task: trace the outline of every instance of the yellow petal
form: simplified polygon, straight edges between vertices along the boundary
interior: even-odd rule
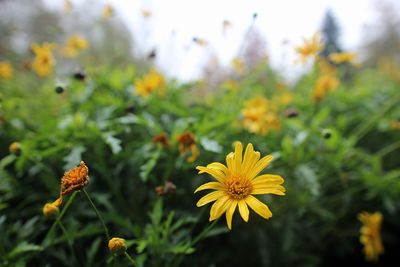
[[[212,221],[220,217],[226,210],[229,206],[230,200],[229,202],[229,197],[225,195],[217,200],[212,206],[210,212],[210,216],[209,221]]]
[[[238,202],[239,213],[240,211],[241,216],[245,222],[248,222],[249,216],[249,210],[245,201],[245,199],[244,201],[243,199]]]
[[[256,188],[252,190],[251,194],[257,195],[262,194],[272,194],[281,195],[285,195],[285,188],[279,185],[275,186],[267,187],[257,188]]]
[[[214,201],[219,198],[223,197],[225,194],[224,192],[220,191],[214,191],[202,197],[197,203],[197,207],[199,207],[209,203],[210,202]]]
[[[250,170],[248,174],[248,178],[251,179],[255,177],[258,174],[273,160],[273,156],[269,155],[268,155],[259,160],[254,167]]]
[[[216,170],[201,166],[198,166],[195,168],[199,170],[199,174],[204,173],[208,173],[214,177],[217,180],[222,183],[223,182],[225,181],[225,177],[221,172],[217,171]]]
[[[277,184],[275,185],[281,184],[285,181],[284,180],[281,176],[277,175],[273,175],[267,174],[265,175],[261,175],[255,178],[251,181],[252,185],[255,186],[260,184],[267,185],[272,185]]]
[[[208,189],[212,189],[221,190],[222,188],[222,184],[218,182],[209,182],[207,183],[202,185],[196,189],[194,193],[195,193],[202,190]]]
[[[226,219],[228,227],[231,231],[232,227],[232,217],[236,208],[238,201],[236,200],[232,200],[228,202],[230,202],[230,207],[229,205],[226,211]]]
[[[228,168],[224,165],[220,163],[216,162],[215,162],[213,163],[212,163],[208,165],[207,164],[207,168],[213,169],[223,172],[224,175],[227,176],[231,173],[230,172]]]
[[[242,159],[243,147],[241,143],[242,142],[235,142],[235,156],[234,156],[236,171],[234,172],[239,173],[241,172],[242,163]]]
[[[246,173],[247,168],[248,170],[248,165],[250,165],[252,159],[255,152],[254,153],[253,145],[250,143],[249,143],[246,148],[243,160],[243,164],[242,165],[243,169],[243,173]]]
[[[234,153],[232,152],[230,153],[226,156],[227,169],[228,168],[232,174],[233,173],[235,172],[234,165]]]
[[[244,168],[242,173],[247,176],[248,176],[248,173],[251,172],[254,167],[259,160],[260,158],[260,152],[254,152],[250,154],[248,159],[245,159],[246,163],[243,163],[243,166]]]
[[[261,202],[257,199],[251,195],[249,195],[245,200],[246,202],[250,207],[252,209],[258,214],[262,217],[268,219],[273,215],[268,207],[268,206]]]

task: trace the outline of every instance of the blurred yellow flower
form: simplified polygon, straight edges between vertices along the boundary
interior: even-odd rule
[[[292,102],[293,98],[293,94],[289,92],[284,92],[278,95],[279,99],[279,103],[281,106],[285,106],[290,103]]]
[[[400,121],[396,120],[394,120],[390,122],[390,128],[393,130],[399,130],[400,128]]]
[[[72,4],[70,0],[64,0],[64,13],[68,14],[69,13],[71,12],[72,8]]]
[[[149,73],[145,74],[142,79],[137,79],[135,83],[136,88],[134,92],[135,95],[141,95],[145,97],[157,90],[160,96],[165,96],[165,86],[166,88],[165,80],[162,74],[160,74],[155,68],[151,69]]]
[[[12,78],[13,74],[13,70],[12,66],[9,61],[1,61],[0,64],[0,78],[8,79]]]
[[[367,261],[377,261],[379,256],[384,253],[384,248],[381,240],[380,233],[381,226],[383,218],[382,214],[380,212],[376,212],[372,214],[367,212],[362,212],[358,214],[358,218],[363,224],[360,230],[361,234],[360,238],[360,242],[365,246],[363,250]]]
[[[181,156],[182,157],[184,157],[187,152],[191,150],[192,155],[186,160],[189,162],[194,162],[199,154],[199,152],[196,145],[196,141],[194,135],[190,132],[184,132],[176,137],[176,139],[179,143],[179,148]]]
[[[13,142],[9,147],[9,151],[12,153],[17,153],[21,148],[21,146],[19,142]]]
[[[32,64],[32,69],[36,71],[39,76],[46,76],[52,73],[53,68],[55,64],[55,60],[51,50],[53,50],[57,48],[57,44],[53,43],[43,43],[42,46],[39,45],[35,43],[33,44],[32,45],[32,49],[36,56]]]
[[[102,17],[105,19],[109,19],[112,15],[114,11],[113,7],[110,5],[106,5],[103,10]]]
[[[307,39],[303,38],[303,45],[301,46],[297,46],[296,45],[295,50],[301,57],[299,60],[303,63],[304,63],[311,57],[317,57],[319,51],[321,51],[324,47],[325,46],[321,44],[321,40],[319,36],[320,32],[318,31],[313,35],[311,39]]]
[[[331,64],[326,60],[324,59],[319,59],[318,62],[318,68],[321,75],[334,75],[337,71],[337,69]]]
[[[337,64],[347,62],[357,67],[361,66],[361,63],[354,60],[357,55],[356,53],[332,53],[329,55],[329,59],[333,62]]]
[[[237,57],[235,58],[231,61],[231,65],[234,70],[237,74],[242,75],[245,71],[245,66],[243,62],[240,58]]]
[[[239,87],[239,84],[237,80],[232,79],[228,79],[224,81],[221,86],[225,88],[231,89],[232,90],[237,91]]]
[[[323,75],[318,78],[316,82],[315,88],[312,94],[312,100],[317,101],[323,101],[327,92],[335,90],[338,87],[339,83],[339,79],[333,76],[329,75]]]
[[[87,184],[89,179],[88,175],[89,171],[88,168],[82,160],[79,167],[75,167],[71,170],[67,172],[65,172],[63,178],[62,176],[61,183],[60,196],[55,202],[51,203],[57,207],[61,205],[63,198],[63,196],[75,190],[79,190],[83,188]]]
[[[280,130],[280,125],[281,125],[279,116],[276,114],[277,106],[269,103],[267,98],[259,96],[247,102],[245,107],[241,112],[243,116],[242,124],[244,128],[253,133],[258,134],[266,135],[270,130]]]
[[[75,57],[79,54],[79,50],[83,50],[87,49],[88,45],[88,41],[86,39],[79,35],[75,34],[68,38],[66,45],[61,48],[60,50],[60,54],[65,57]]]
[[[141,11],[143,17],[147,18],[152,16],[152,14],[149,10],[143,9]]]
[[[195,37],[193,38],[193,42],[194,42],[203,47],[205,47],[209,44],[208,43],[205,39],[202,39]]]
[[[280,175],[270,175],[268,174],[257,176],[274,158],[270,155],[266,156],[260,159],[260,152],[255,152],[251,143],[248,144],[243,157],[243,148],[241,142],[235,142],[235,152],[229,153],[226,157],[226,166],[220,163],[216,162],[210,164],[206,167],[198,166],[199,174],[203,173],[207,173],[213,176],[217,181],[204,184],[196,189],[195,193],[202,190],[209,189],[214,189],[216,190],[204,196],[197,202],[197,206],[200,207],[213,201],[215,201],[211,208],[209,221],[212,221],[218,218],[225,212],[228,229],[232,229],[232,218],[237,206],[241,216],[246,223],[249,218],[249,211],[248,206],[261,216],[267,219],[273,215],[267,206],[252,195],[267,194],[285,195],[285,189],[281,184],[285,181]]]

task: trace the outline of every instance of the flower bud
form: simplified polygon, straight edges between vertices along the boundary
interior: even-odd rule
[[[54,204],[50,203],[46,203],[43,208],[43,213],[46,217],[53,218],[57,217],[59,213],[59,209]]]
[[[328,139],[330,138],[332,134],[330,130],[328,129],[324,129],[322,132],[322,134],[323,138]]]
[[[108,243],[109,250],[113,253],[121,254],[125,252],[127,248],[126,246],[126,242],[124,239],[116,237],[110,239]]]
[[[16,154],[16,153],[20,152],[21,148],[21,146],[19,142],[13,142],[9,147],[9,151],[12,153]]]
[[[55,88],[55,92],[58,94],[60,94],[64,92],[64,88],[62,86],[58,86]]]

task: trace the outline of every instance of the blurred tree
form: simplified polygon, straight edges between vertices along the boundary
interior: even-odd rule
[[[329,54],[339,52],[343,51],[342,50],[338,43],[338,38],[340,34],[340,30],[338,25],[336,21],[337,21],[332,11],[328,9],[325,14],[325,16],[322,25],[322,36],[323,34],[325,48],[321,51],[321,55],[326,58],[327,58]]]

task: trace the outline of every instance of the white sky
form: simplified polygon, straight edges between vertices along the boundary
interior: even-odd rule
[[[290,79],[305,71],[305,68],[299,65],[294,66],[293,62],[296,58],[292,46],[301,44],[303,36],[308,38],[320,28],[325,12],[329,7],[333,12],[341,30],[340,43],[346,51],[357,51],[362,36],[365,32],[364,25],[371,22],[375,17],[374,8],[377,2],[393,2],[400,12],[400,0],[244,0],[102,0],[101,3],[112,5],[116,11],[114,15],[125,21],[133,33],[137,45],[136,49],[147,55],[153,48],[157,48],[156,66],[168,76],[186,80],[198,78],[201,73],[201,66],[207,63],[212,55],[216,55],[222,65],[229,65],[231,60],[236,56],[244,34],[251,24],[253,13],[258,14],[255,24],[263,34],[267,42],[267,50],[272,66],[286,73],[286,77]],[[205,48],[192,43],[193,36],[209,41],[209,45]],[[222,34],[222,24],[224,20],[229,20],[233,26],[227,30],[225,35]],[[149,10],[153,15],[145,19],[141,14],[142,9]],[[289,45],[282,45],[282,40],[289,40]],[[81,0],[71,0],[72,3],[78,5]]]

